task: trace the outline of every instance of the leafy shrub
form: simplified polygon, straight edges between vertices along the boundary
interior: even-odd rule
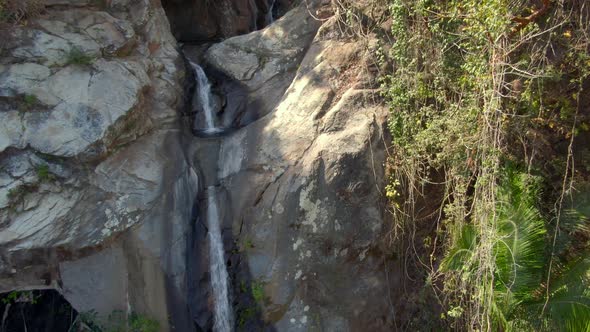
[[[394,47],[379,51],[379,62],[393,70],[382,75],[382,89],[391,109],[389,128],[394,140],[390,163],[391,177],[386,193],[392,202],[395,238],[414,237],[419,220],[425,219],[419,213],[424,201],[440,202],[441,207],[427,217],[437,225],[428,266],[417,253],[416,260],[427,269],[428,277],[454,328],[461,330],[556,330],[577,331],[573,320],[558,318],[576,316],[580,326],[590,323],[589,316],[582,305],[586,300],[584,273],[572,273],[572,264],[583,270],[585,262],[579,260],[588,252],[589,245],[560,245],[570,213],[562,204],[573,190],[574,168],[574,140],[587,125],[581,110],[587,107],[589,100],[583,98],[590,74],[589,10],[583,1],[537,1],[532,5],[522,1],[488,0],[445,1],[441,0],[390,0],[388,8]],[[543,169],[542,181],[552,188],[543,196],[533,183],[521,184],[522,179],[541,181],[526,174],[514,175],[506,160],[516,160],[528,169]],[[560,315],[550,313],[559,284],[564,295],[575,288],[579,302],[567,302]],[[559,159],[548,155],[539,144],[545,137],[557,142],[567,141],[569,146]],[[567,275],[578,281],[578,286],[564,286],[558,279]],[[539,301],[543,302],[534,314],[528,308]],[[583,224],[579,218],[569,220],[578,227]],[[551,160],[551,167],[545,167],[545,160]],[[436,268],[441,256],[443,261],[441,268]],[[406,241],[415,246],[414,238]]]
[[[537,207],[539,202],[539,179],[505,167],[505,176],[499,189],[498,217],[496,230],[492,235],[494,239],[493,251],[494,263],[492,310],[494,330],[503,331],[544,330],[575,331],[584,331],[590,320],[590,280],[588,275],[590,260],[582,258],[569,263],[565,262],[554,272],[550,285],[550,289],[546,289],[545,278],[548,272],[547,241],[546,221]],[[472,225],[463,225],[461,234],[449,251],[441,266],[441,270],[457,272],[457,278],[469,278],[468,275],[476,274],[481,262],[477,260],[475,250],[484,235],[481,231]],[[568,214],[579,223],[580,216],[572,210]]]

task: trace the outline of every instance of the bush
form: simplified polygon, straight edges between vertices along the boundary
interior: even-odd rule
[[[389,7],[393,47],[382,51],[393,71],[382,75],[382,88],[391,110],[389,128],[394,139],[389,167],[392,173],[387,195],[391,199],[398,238],[414,236],[418,221],[425,219],[418,213],[426,202],[440,202],[441,208],[428,215],[436,226],[427,274],[453,328],[461,330],[529,330],[533,329],[573,331],[574,321],[582,325],[590,322],[586,294],[571,285],[588,285],[582,280],[586,272],[570,273],[588,267],[581,259],[590,249],[587,242],[559,250],[559,241],[569,214],[563,203],[574,189],[574,178],[584,180],[573,167],[580,161],[574,162],[574,138],[588,128],[588,99],[584,95],[590,75],[589,8],[581,1],[535,1],[533,6],[523,1],[485,0],[446,1],[440,0],[390,0]],[[534,194],[535,201],[520,191],[535,188],[519,182],[521,177],[531,179],[529,172],[538,169],[549,191]],[[509,161],[514,161],[527,171],[517,177],[508,167]],[[544,148],[540,141],[566,144],[550,155],[551,143]],[[555,293],[567,299],[569,307],[559,306]],[[578,282],[565,285],[560,279],[570,276]],[[570,222],[580,227],[584,223],[577,219]],[[570,295],[578,297],[579,303],[572,303]],[[425,266],[422,257],[415,259]],[[406,241],[414,246],[414,238]]]

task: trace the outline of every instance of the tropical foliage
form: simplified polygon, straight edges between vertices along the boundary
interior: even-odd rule
[[[547,238],[546,223],[537,207],[539,194],[538,179],[524,173],[519,173],[507,168],[498,196],[496,240],[493,249],[494,264],[496,268],[493,275],[494,292],[492,302],[493,330],[512,331],[536,330],[583,331],[588,330],[590,319],[590,280],[588,276],[590,260],[581,258],[556,268],[550,282],[551,288],[546,290],[543,286],[548,264],[546,252]],[[450,249],[440,266],[443,271],[457,273],[461,278],[476,273],[479,263],[474,258],[474,251],[481,236],[473,225],[467,224],[462,227],[459,238]],[[585,217],[574,210],[566,211],[568,221],[575,224],[583,224]]]
[[[406,252],[415,253],[417,264],[427,271],[425,285],[432,288],[443,309],[442,319],[452,330],[507,331],[587,331],[590,321],[587,254],[589,241],[587,205],[578,202],[590,171],[581,167],[590,156],[585,144],[589,129],[590,103],[586,92],[590,74],[590,8],[584,1],[462,0],[388,0],[387,11],[392,35],[384,38],[378,61],[383,69],[382,88],[391,110],[389,127],[393,137],[392,155],[389,162],[391,181],[387,188],[394,218],[394,239],[399,241],[416,236],[418,223],[425,219],[435,220],[435,230],[422,241],[410,240]],[[425,202],[441,202],[437,211],[424,215]],[[390,36],[394,46],[387,46]],[[419,255],[429,249],[430,255]]]

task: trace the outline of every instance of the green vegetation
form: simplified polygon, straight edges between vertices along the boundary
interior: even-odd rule
[[[554,274],[550,283],[552,287],[547,300],[542,286],[548,263],[545,253],[547,229],[541,213],[537,207],[539,202],[541,178],[518,172],[508,168],[503,170],[504,177],[498,189],[498,201],[495,237],[495,242],[492,248],[495,268],[493,278],[494,291],[492,300],[492,330],[512,331],[537,330],[583,331],[590,318],[590,280],[587,274],[590,264],[590,260],[580,258],[559,268],[559,273]],[[450,249],[442,263],[441,267],[444,272],[456,272],[451,274],[460,277],[477,273],[480,263],[475,258],[475,251],[483,234],[471,224],[465,224],[459,232],[459,238]],[[582,224],[584,217],[575,210],[565,211],[572,224]],[[461,314],[454,316],[449,311],[449,316],[456,318]],[[539,318],[529,322],[530,317]]]
[[[88,330],[95,332],[156,332],[160,331],[160,326],[157,321],[149,317],[136,313],[132,313],[128,315],[122,311],[114,311],[105,319],[100,318],[98,314],[94,311],[79,314],[76,321],[72,326],[71,330],[83,326]]]
[[[77,47],[73,47],[67,55],[66,61],[66,65],[91,65],[94,61],[94,57],[88,55],[78,48]]]
[[[37,99],[35,95],[25,95],[23,98],[24,103],[29,106],[32,106],[37,103]]]
[[[53,318],[68,319],[48,326],[59,326],[71,332],[76,331],[103,332],[157,332],[161,331],[159,323],[155,319],[136,313],[127,313],[123,311],[114,311],[106,316],[101,316],[94,310],[77,314],[71,306],[64,298],[58,299],[56,290],[32,290],[30,291],[14,291],[1,295],[0,303],[5,305],[1,327],[11,329],[11,324],[5,325],[7,320],[17,321],[25,327],[30,322],[29,330],[39,330],[39,327],[46,328],[40,324],[44,323],[38,321],[40,313],[46,312],[46,315],[54,315]]]
[[[240,280],[240,292],[242,293],[246,293],[248,292],[248,288],[246,282],[242,280],[241,282]]]
[[[255,247],[253,241],[251,239],[247,239],[245,243],[245,247],[249,249],[253,249]]]
[[[17,205],[22,203],[25,197],[25,196],[38,190],[41,183],[51,181],[55,179],[55,175],[51,173],[48,164],[41,164],[36,167],[35,172],[37,178],[37,182],[27,183],[22,183],[19,185],[10,189],[7,196],[9,203],[10,208],[15,209]]]
[[[410,247],[417,270],[423,271],[423,286],[431,289],[441,308],[442,317],[423,317],[425,321],[438,320],[438,329],[493,331],[586,331],[590,325],[589,263],[585,260],[590,248],[589,215],[581,212],[588,207],[575,207],[576,197],[587,181],[588,171],[578,167],[589,154],[584,143],[589,137],[589,98],[584,88],[588,86],[590,73],[590,8],[581,0],[568,1],[472,0],[463,1],[421,0],[374,0],[387,8],[386,16],[390,21],[393,44],[390,48],[385,37],[377,59],[384,70],[381,80],[383,93],[391,109],[389,128],[394,139],[388,166],[391,176],[386,196],[392,201],[395,240]],[[417,231],[425,228],[434,230],[427,234]]]
[[[36,96],[34,95],[25,94],[22,98],[21,111],[28,111],[38,104],[38,100]]]
[[[9,293],[8,294],[8,295],[2,298],[2,303],[6,305],[9,304],[13,304],[17,302],[17,301],[24,302],[28,302],[32,304],[36,304],[40,296],[33,293],[33,291],[13,291]]]
[[[37,166],[36,171],[37,176],[40,182],[41,181],[42,182],[51,180],[55,177],[54,176],[50,171],[49,166],[46,164],[42,164]]]
[[[258,311],[256,307],[250,307],[242,309],[238,313],[238,327],[242,328],[243,327],[245,326],[246,322],[255,317]]]
[[[251,284],[252,295],[256,302],[261,303],[264,299],[265,295],[264,294],[264,283],[260,281],[256,281]]]
[[[8,196],[9,204],[11,207],[15,207],[17,205],[21,203],[26,195],[35,191],[38,189],[38,184],[22,184],[18,186],[13,188],[8,191]]]
[[[254,281],[250,284],[249,288],[246,282],[242,281],[240,283],[240,292],[246,294],[250,293],[251,294],[253,299],[258,303],[262,303],[262,300],[263,302],[265,297],[264,288],[264,282],[260,281]]]
[[[255,247],[253,242],[249,239],[244,240],[241,244],[237,241],[235,241],[236,247],[236,248],[232,250],[232,253],[237,254],[244,251],[248,249],[252,249]]]
[[[244,328],[249,321],[255,318],[260,311],[259,306],[263,304],[265,299],[264,286],[264,282],[257,280],[253,281],[249,284],[242,280],[240,284],[239,292],[246,296],[244,297],[249,299],[245,301],[241,301],[237,308],[237,325],[240,329]]]

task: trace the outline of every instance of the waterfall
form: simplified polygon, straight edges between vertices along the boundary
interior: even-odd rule
[[[207,187],[207,213],[206,217],[208,226],[208,232],[210,271],[211,284],[214,301],[214,332],[230,332],[232,324],[232,313],[229,298],[228,280],[229,280],[227,268],[225,264],[223,239],[221,233],[221,222],[219,212],[217,193],[217,189],[215,186]],[[205,127],[202,131],[209,134],[221,133],[223,130],[215,125],[211,91],[211,85],[203,69],[199,65],[190,62],[195,72],[197,83],[197,95],[202,106],[205,117]]]
[[[196,92],[203,110],[205,119],[205,128],[198,128],[200,127],[197,122],[197,117],[195,120],[194,129],[202,131],[209,134],[214,134],[223,131],[215,126],[214,115],[214,107],[212,99],[211,85],[202,67],[197,64],[190,62],[191,66],[192,66],[195,73],[197,84],[197,90]]]
[[[266,20],[267,22],[267,26],[273,23],[274,21],[274,19],[273,12],[276,0],[271,0],[270,6],[268,11]]]
[[[223,242],[221,234],[219,212],[217,201],[216,187],[209,187],[207,191],[207,221],[209,230],[208,235],[210,254],[210,267],[211,283],[214,296],[214,331],[219,332],[227,332],[231,331],[231,313],[229,301],[228,286],[228,272],[225,264]]]

